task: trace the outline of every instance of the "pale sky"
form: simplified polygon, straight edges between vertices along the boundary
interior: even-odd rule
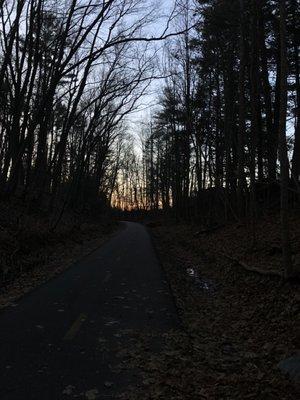
[[[141,129],[141,123],[149,121],[150,115],[154,113],[158,103],[158,98],[164,85],[164,79],[154,79],[148,90],[148,94],[142,98],[139,105],[139,109],[131,113],[128,117],[128,122],[130,133],[138,139],[139,133]],[[160,6],[157,7],[158,20],[149,27],[150,35],[157,36],[162,33],[166,26],[167,18],[174,6],[176,0],[164,0],[156,3]],[[165,42],[157,42],[155,45],[158,50],[158,64],[160,63],[163,56]],[[169,32],[176,32],[176,28],[174,26],[170,26]],[[157,76],[163,76],[159,69],[157,71]]]

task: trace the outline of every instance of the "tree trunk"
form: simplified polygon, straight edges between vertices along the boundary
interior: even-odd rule
[[[295,69],[296,96],[296,100],[295,109],[296,107],[295,116],[295,125],[294,146],[292,162],[292,176],[295,181],[297,186],[299,186],[300,176],[300,83],[299,52],[299,39],[295,30],[293,41],[293,46]],[[296,13],[297,7],[295,0],[293,3],[294,21],[296,25]],[[300,197],[300,191],[299,194]]]
[[[277,139],[277,132],[274,128],[273,122],[273,118],[272,99],[271,95],[272,89],[269,80],[269,75],[267,53],[266,45],[265,40],[265,33],[263,9],[262,9],[264,0],[260,0],[258,10],[258,36],[260,57],[261,69],[262,95],[263,94],[266,125],[267,140],[266,138],[267,146],[267,173],[268,179],[270,183],[276,181],[277,145],[276,147]]]
[[[239,129],[237,143],[238,167],[238,176],[237,193],[238,211],[239,217],[242,217],[244,212],[243,199],[243,193],[245,186],[244,161],[244,140],[246,133],[246,122],[245,99],[245,69],[246,65],[245,54],[245,35],[244,0],[240,0],[240,38],[239,51],[240,55],[239,76],[239,112],[238,110],[239,118]]]
[[[286,278],[293,276],[293,268],[291,256],[291,250],[289,230],[288,211],[288,194],[289,172],[289,165],[287,149],[286,132],[287,104],[287,56],[286,33],[286,4],[285,0],[280,0],[280,43],[281,63],[280,86],[280,104],[279,127],[279,153],[280,165],[281,187],[281,230],[282,238],[283,260],[283,265]]]

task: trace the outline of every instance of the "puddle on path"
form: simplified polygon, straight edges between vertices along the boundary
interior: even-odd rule
[[[206,292],[211,292],[215,291],[216,287],[213,281],[212,280],[200,277],[200,276],[196,269],[192,267],[188,267],[190,268],[186,268],[186,273],[189,279],[193,281],[194,285],[201,290],[208,291]]]

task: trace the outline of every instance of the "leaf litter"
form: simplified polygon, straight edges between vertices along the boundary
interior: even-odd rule
[[[299,339],[299,288],[290,283],[285,283],[278,278],[262,276],[239,269],[227,259],[217,256],[216,247],[211,236],[204,247],[205,238],[198,238],[190,227],[185,226],[157,227],[153,233],[157,249],[171,286],[182,323],[182,329],[166,332],[130,332],[135,341],[119,351],[120,369],[133,369],[139,372],[139,384],[119,397],[124,400],[159,400],[194,400],[198,399],[225,400],[257,399],[268,400],[293,400],[299,397],[299,389],[290,382],[279,370],[278,363],[283,359],[296,353],[300,346]],[[161,341],[160,351],[153,351],[153,342],[157,339]],[[195,277],[201,281],[207,282],[207,286],[196,284]]]

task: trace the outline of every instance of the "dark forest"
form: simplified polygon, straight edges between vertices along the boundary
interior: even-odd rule
[[[177,400],[216,399],[295,399],[299,396],[300,374],[300,59],[300,0],[169,0],[163,3],[150,0],[0,0],[0,355],[0,398],[4,400],[39,399],[168,399]]]

